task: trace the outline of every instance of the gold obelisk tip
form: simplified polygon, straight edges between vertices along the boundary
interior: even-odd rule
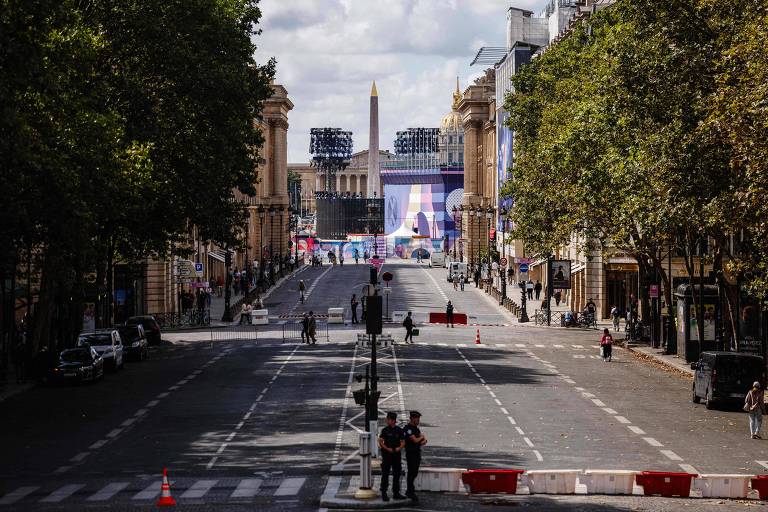
[[[378,96],[376,86],[375,81],[374,79],[372,86],[371,93],[371,97],[376,97]]]

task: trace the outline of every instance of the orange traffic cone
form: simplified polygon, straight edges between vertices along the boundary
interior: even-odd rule
[[[171,494],[169,480],[168,482],[167,471],[165,467],[163,470],[163,478],[161,488],[161,495],[156,504],[158,507],[167,506],[175,506],[176,503]]]
[[[480,334],[479,329],[477,329],[476,340],[475,339],[475,344],[481,344],[480,338]]]

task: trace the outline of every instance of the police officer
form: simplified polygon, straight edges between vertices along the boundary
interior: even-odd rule
[[[417,476],[421,460],[421,447],[427,443],[427,440],[418,427],[421,415],[419,412],[414,410],[410,412],[410,421],[404,429],[405,439],[405,446],[407,466],[407,483],[406,496],[414,501],[418,501],[415,492],[414,482]]]
[[[388,412],[386,418],[387,426],[382,429],[378,441],[382,456],[381,467],[382,475],[380,488],[383,502],[390,501],[387,492],[390,472],[391,470],[393,480],[392,485],[393,497],[398,500],[405,499],[400,493],[401,459],[401,452],[405,445],[405,442],[403,430],[396,424],[397,416],[396,412]]]

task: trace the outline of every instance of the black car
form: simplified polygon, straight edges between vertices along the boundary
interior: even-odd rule
[[[720,351],[706,351],[701,353],[699,361],[691,364],[691,368],[696,370],[694,378],[692,393],[692,399],[693,403],[699,403],[703,397],[706,401],[706,406],[709,410],[717,404],[739,403],[743,405],[746,395],[755,381],[765,384],[765,365],[762,357],[743,353]]]
[[[160,325],[154,317],[150,315],[143,316],[135,316],[128,318],[125,324],[126,326],[141,325],[144,329],[146,337],[149,343],[155,345],[159,345],[161,342],[161,330]]]
[[[129,326],[119,326],[116,328],[123,343],[124,351],[127,356],[136,360],[142,361],[148,358],[149,353],[148,348],[148,343],[144,329],[141,325],[133,325]]]
[[[91,347],[78,347],[65,350],[61,352],[58,363],[52,371],[52,380],[60,382],[74,382],[95,381],[104,377],[104,362],[102,357]]]

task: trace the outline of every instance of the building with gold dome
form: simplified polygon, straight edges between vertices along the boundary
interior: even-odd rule
[[[444,165],[453,166],[459,166],[463,167],[464,157],[464,132],[462,118],[458,108],[462,99],[462,95],[459,89],[459,80],[457,76],[456,90],[453,95],[453,101],[451,111],[443,117],[440,124],[438,140],[439,154],[439,162]]]

